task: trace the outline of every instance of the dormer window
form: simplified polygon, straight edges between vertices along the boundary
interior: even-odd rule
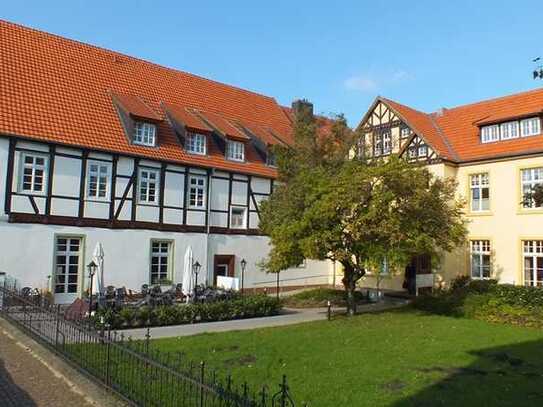
[[[244,161],[244,144],[241,142],[228,140],[226,144],[226,158],[230,160],[239,161]]]
[[[266,164],[269,166],[276,167],[277,165],[276,159],[276,155],[271,151],[268,151],[266,159]]]
[[[518,122],[515,121],[511,122],[502,123],[500,126],[501,138],[502,140],[506,140],[510,139],[517,138],[519,137]]]
[[[500,137],[500,129],[499,125],[491,125],[489,126],[485,126],[481,128],[481,139],[482,143],[488,143],[496,141],[498,141]]]
[[[134,128],[133,140],[134,144],[137,144],[147,146],[156,146],[156,125],[148,122],[135,121]]]
[[[187,133],[186,139],[185,146],[186,151],[190,153],[195,154],[206,155],[206,136],[202,134],[196,133]]]
[[[536,117],[532,118],[525,119],[520,122],[521,132],[521,136],[524,137],[536,135],[540,134],[540,119]]]
[[[541,125],[539,116],[525,119],[506,122],[499,124],[488,125],[481,127],[481,143],[488,143],[501,140],[509,140],[521,137],[525,137],[537,135],[541,134]]]

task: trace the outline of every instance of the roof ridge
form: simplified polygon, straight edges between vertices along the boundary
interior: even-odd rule
[[[138,57],[130,55],[101,46],[66,37],[59,34],[52,33],[42,30],[16,23],[0,18],[0,24],[4,24],[40,34],[47,37],[51,37],[81,45],[108,54],[112,54],[124,57],[132,60],[136,62],[147,64],[158,68],[190,76],[212,83],[229,88],[265,98],[271,100],[278,106],[280,106],[275,97],[266,95],[261,93],[243,88],[238,86],[225,83],[196,74],[179,69],[158,64],[154,62]]]
[[[474,106],[491,102],[495,102],[500,100],[504,100],[509,98],[521,96],[525,96],[532,93],[543,92],[543,86],[538,88],[532,89],[524,91],[513,93],[502,96],[489,98],[490,99],[485,99],[477,101],[451,107],[444,107],[445,111],[455,110],[465,108],[474,107]],[[437,111],[429,113],[434,115]]]

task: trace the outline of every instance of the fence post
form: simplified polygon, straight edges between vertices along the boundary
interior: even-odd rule
[[[110,348],[111,330],[109,324],[108,325],[107,339],[105,340],[106,344],[106,371],[105,378],[106,384],[109,388],[110,384]]]
[[[55,315],[56,321],[55,341],[55,348],[58,347],[59,330],[60,318],[60,304],[57,304],[57,311]]]
[[[204,405],[204,389],[205,369],[205,362],[201,361],[200,366],[200,407],[203,407]]]
[[[149,350],[150,338],[151,337],[150,332],[150,328],[148,327],[146,332],[145,339],[145,351],[147,355],[149,354]]]

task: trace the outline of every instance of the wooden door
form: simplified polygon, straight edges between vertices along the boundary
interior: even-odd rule
[[[214,270],[213,283],[216,287],[217,281],[217,276],[235,277],[235,255],[214,255]]]

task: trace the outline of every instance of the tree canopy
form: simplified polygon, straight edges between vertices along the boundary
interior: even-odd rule
[[[368,160],[361,158],[349,159],[349,154],[358,138],[357,134],[349,129],[343,116],[336,117],[326,133],[310,115],[296,116],[294,127],[294,146],[277,149],[279,181],[270,198],[261,205],[261,229],[271,237],[272,248],[263,265],[268,272],[277,272],[300,264],[305,258],[336,261],[342,264],[344,272],[343,282],[349,298],[353,298],[357,281],[365,275],[367,269],[381,264],[385,258],[390,266],[405,267],[412,255],[425,253],[436,256],[443,251],[449,251],[464,241],[466,231],[462,217],[464,203],[455,199],[456,186],[453,180],[435,177],[423,167],[415,166],[396,156],[390,156],[386,159]],[[354,313],[354,302],[350,303],[350,311]]]

